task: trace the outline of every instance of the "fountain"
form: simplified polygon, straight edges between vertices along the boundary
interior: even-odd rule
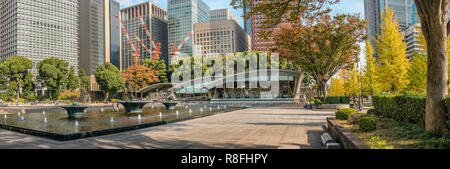
[[[117,103],[121,104],[125,107],[126,113],[142,113],[143,109],[144,106],[149,103],[152,103],[152,101],[139,101],[135,99],[134,99],[130,101],[118,101]]]
[[[170,102],[162,102],[162,103],[165,107],[167,110],[173,110],[177,107],[175,106],[179,103],[172,101],[168,101]]]
[[[6,113],[5,115],[4,113],[4,119],[8,118]]]
[[[85,110],[89,107],[85,106],[82,106],[76,103],[71,104],[73,105],[68,106],[64,106],[62,107],[68,115],[68,118],[71,119],[78,119],[83,117]]]
[[[140,114],[138,116],[138,120],[141,120],[142,118]]]
[[[161,111],[159,115],[160,119],[162,119],[162,115]]]
[[[112,116],[109,122],[111,123],[115,122],[115,121],[113,117]]]
[[[26,120],[25,119],[23,115],[20,117],[21,122],[22,121]]]
[[[200,108],[201,113],[203,113],[203,108]]]
[[[192,114],[192,109],[191,110],[190,108],[189,113]]]
[[[44,116],[46,113],[44,109],[43,114]]]
[[[101,108],[101,112],[104,112],[104,108]]]
[[[176,114],[179,115],[179,111],[177,109]]]
[[[44,124],[47,124],[48,122],[47,118],[45,116],[44,120]]]

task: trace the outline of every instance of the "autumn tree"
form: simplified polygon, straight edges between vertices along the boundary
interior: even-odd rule
[[[165,82],[163,83],[169,82],[167,74],[167,67],[164,60],[156,60],[150,59],[146,59],[142,61],[141,65],[145,66],[151,69],[151,70],[155,70],[157,71],[157,75],[159,80],[159,82]]]
[[[374,50],[369,40],[367,40],[366,45],[365,55],[366,61],[365,66],[363,70],[363,76],[361,77],[363,88],[362,86],[363,93],[370,96],[374,96],[380,92],[379,83],[377,79],[377,76],[379,64],[376,62],[376,58],[373,57],[374,53]]]
[[[344,79],[340,76],[339,76],[331,79],[331,81],[329,89],[329,95],[332,96],[344,96],[346,93],[345,94],[344,83],[345,82]]]
[[[158,73],[158,71],[154,70],[151,69],[145,66],[139,65],[135,65],[127,68],[125,72],[121,74],[126,83],[133,88],[135,93],[135,97],[137,97],[137,90],[138,90],[149,85],[153,83],[159,82]]]
[[[265,38],[270,38],[272,34],[271,30],[275,29],[279,24],[284,22],[291,23],[300,23],[303,19],[312,17],[319,16],[330,11],[327,6],[335,4],[341,0],[263,0],[256,4],[254,0],[232,0],[231,5],[235,8],[245,8],[250,9],[249,12],[244,15],[244,19],[250,19],[254,15],[258,14],[264,16],[266,19],[258,26],[263,30],[269,30],[260,32],[259,36]]]
[[[345,93],[346,93],[355,97],[356,97],[360,96],[361,92],[361,85],[359,77],[359,72],[357,68],[355,67],[350,71],[348,73],[348,77],[345,81],[344,83]]]
[[[354,64],[359,61],[358,55],[360,51],[359,43],[366,39],[364,32],[366,25],[366,21],[361,21],[357,15],[337,15],[332,18],[329,14],[325,14],[319,18],[306,21],[302,24],[298,24],[294,26],[281,27],[274,37],[275,45],[275,49],[280,50],[288,51],[289,55],[285,56],[299,64],[302,69],[312,75],[318,86],[318,92],[325,97],[327,96],[326,86],[329,80],[341,69],[352,69]]]
[[[403,40],[404,39],[404,35],[400,30],[397,19],[394,16],[394,11],[390,9],[386,9],[385,13],[382,16],[381,32],[378,36],[376,42],[377,54],[378,56],[377,61],[381,66],[378,67],[378,72],[377,80],[380,84],[382,91],[393,93],[399,93],[404,92],[407,86],[408,82],[408,74],[409,62],[406,51],[407,45]]]

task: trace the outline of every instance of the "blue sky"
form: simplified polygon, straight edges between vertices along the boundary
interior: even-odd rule
[[[341,14],[360,14],[361,18],[364,19],[364,1],[362,0],[340,0],[342,1],[338,4],[334,5],[330,7],[332,10],[332,15]],[[230,6],[231,0],[204,0],[210,7],[212,9],[221,9],[226,8],[230,9],[240,20],[240,23],[243,28],[243,18],[241,17],[243,13],[242,9],[235,9]],[[167,10],[167,0],[115,0],[121,3],[121,8],[127,7],[136,4],[149,1],[152,2],[162,8]],[[361,61],[363,64],[365,59],[363,52],[361,52],[360,59],[361,57]],[[365,49],[365,45],[364,42],[361,46],[363,50]]]

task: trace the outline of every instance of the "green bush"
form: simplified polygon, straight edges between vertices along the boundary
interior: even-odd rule
[[[320,99],[312,99],[311,102],[311,104],[315,104],[319,105],[320,104],[324,104],[324,102]]]
[[[369,109],[367,112],[368,115],[375,115],[378,113],[374,112],[377,110],[373,109]]]
[[[345,96],[328,96],[325,101],[325,103],[330,104],[349,104],[350,102],[350,101],[349,97]]]
[[[375,109],[374,113],[378,116],[382,117],[391,118],[397,121],[406,122],[417,124],[424,126],[425,122],[425,118],[426,98],[422,96],[374,96],[373,102]]]
[[[445,102],[446,107],[447,109],[446,114],[446,118],[447,128],[450,129],[450,98],[447,98]]]
[[[358,123],[360,130],[365,131],[371,131],[376,129],[377,127],[377,122],[376,118],[372,117],[363,117],[359,119]]]
[[[360,118],[364,117],[368,117],[369,115],[365,113],[353,113],[355,114],[351,114],[348,119],[348,122],[352,124],[357,124]]]
[[[353,114],[358,113],[358,111],[352,108],[343,108],[345,109],[341,109],[336,112],[336,118],[342,120],[346,120]]]

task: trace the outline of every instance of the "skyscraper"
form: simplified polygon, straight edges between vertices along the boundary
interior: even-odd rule
[[[169,22],[168,29],[169,39],[169,43],[174,43],[175,46],[179,46],[185,38],[189,36],[194,30],[194,24],[204,22],[208,22],[210,19],[210,7],[205,3],[201,0],[168,0],[168,10]],[[179,51],[181,53],[189,56],[193,56],[193,51],[194,41],[191,37]],[[172,61],[172,57],[170,60]]]
[[[400,27],[402,31],[406,30],[409,26],[414,25],[418,22],[417,9],[416,4],[415,6],[414,0],[365,0],[365,17],[368,21],[368,27],[367,32],[370,37],[374,37],[381,32],[380,25],[378,24],[382,23],[381,16],[385,11],[388,8],[394,11],[395,16],[397,19]],[[370,43],[375,44],[372,38]]]
[[[84,69],[87,76],[90,76],[91,80],[91,90],[98,90],[98,86],[95,82],[95,78],[94,76],[98,67],[113,59],[115,65],[120,69],[120,64],[117,65],[118,56],[120,60],[120,48],[117,48],[118,43],[120,46],[120,33],[114,24],[116,23],[116,17],[120,13],[116,10],[120,8],[120,4],[112,0],[79,0],[79,4],[80,8],[79,13],[79,48],[79,53],[80,67]]]
[[[229,9],[226,8],[224,9],[211,10],[210,13],[210,21],[215,21],[228,20],[232,20],[239,24],[239,20],[237,18]]]
[[[250,48],[250,43],[249,45],[250,37],[242,28],[238,23],[231,19],[225,19],[221,20],[194,24],[195,34],[194,32],[195,45],[202,47],[200,55],[205,56],[210,53],[216,53],[224,55],[231,53],[248,51]],[[200,52],[199,50],[195,52]]]
[[[259,35],[261,32],[272,31],[279,28],[279,24],[277,27],[273,28],[262,28],[260,27],[266,19],[266,15],[265,17],[263,13],[256,13],[251,16],[251,18],[245,21],[245,31],[248,32],[252,32],[249,34],[251,38],[251,44],[252,50],[259,51],[264,51],[268,52],[269,51],[273,48],[274,44],[274,43],[273,39],[271,39],[267,40],[260,37]],[[248,7],[244,7],[244,14],[245,14],[251,11],[251,8],[255,6],[259,3],[263,1],[260,0],[253,0],[252,3],[252,7]],[[283,23],[287,23],[287,21],[283,19]]]
[[[244,22],[244,29],[245,31],[250,37],[252,40],[252,20],[250,17],[249,19],[245,19]],[[246,15],[248,14],[246,13],[249,13],[251,9],[250,7],[244,7],[243,10],[243,14]],[[249,43],[252,44],[252,42]]]
[[[79,66],[78,53],[78,20],[79,4],[78,0],[50,1],[20,0],[0,0],[0,57],[2,60],[14,56],[23,56],[29,59],[33,62],[33,68],[31,71],[35,77],[38,73],[36,67],[39,62],[50,57],[56,57],[66,61],[77,70]]]
[[[139,61],[142,61],[144,59],[151,59],[151,54],[153,50],[149,48],[152,44],[146,30],[142,24],[142,20],[144,22],[149,34],[152,38],[156,46],[157,42],[161,43],[161,49],[160,60],[168,61],[168,57],[169,53],[168,48],[168,38],[167,29],[168,19],[167,12],[161,8],[150,2],[146,2],[129,7],[125,8],[121,10],[121,17],[122,25],[126,30],[128,34],[122,34],[122,40],[121,44],[122,52],[122,70],[134,65],[135,59],[134,51],[128,42],[129,37],[133,44],[136,48],[139,44],[141,48],[140,53],[140,57]],[[139,16],[143,17],[141,22]],[[135,34],[139,39],[137,41]],[[142,40],[142,44],[138,41]],[[145,47],[149,49],[149,51],[146,50]]]

